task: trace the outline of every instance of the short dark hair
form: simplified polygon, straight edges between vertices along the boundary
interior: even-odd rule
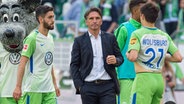
[[[141,10],[140,10],[143,15],[144,15],[147,22],[154,23],[157,19],[159,12],[159,8],[157,4],[152,2],[148,2],[150,3],[147,3],[141,7]]]
[[[44,17],[46,13],[50,11],[54,11],[53,7],[52,7],[45,5],[40,5],[36,8],[35,12],[36,10],[36,18],[39,23],[38,17],[40,16]]]
[[[87,18],[87,16],[92,12],[97,12],[100,16],[102,19],[102,14],[100,9],[96,7],[92,7],[90,8],[85,12],[84,17],[86,20]]]
[[[146,3],[148,1],[146,0],[130,0],[129,7],[129,8],[132,13],[133,8],[137,6],[142,3]]]

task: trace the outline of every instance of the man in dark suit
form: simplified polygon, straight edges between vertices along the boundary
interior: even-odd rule
[[[123,62],[123,58],[120,52],[115,36],[112,34],[106,33],[100,30],[100,28],[102,24],[102,16],[101,11],[97,8],[92,7],[84,14],[86,24],[88,27],[88,32],[84,33],[83,35],[76,38],[75,38],[71,55],[72,55],[70,67],[71,75],[73,79],[74,84],[77,91],[76,93],[80,93],[81,95],[82,103],[85,104],[116,104],[116,94],[119,94],[120,91],[116,73],[115,67],[121,65]]]

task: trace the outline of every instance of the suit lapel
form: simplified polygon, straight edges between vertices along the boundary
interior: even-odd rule
[[[89,51],[92,55],[93,57],[93,53],[91,41],[89,36],[88,32],[86,32],[84,42],[84,44],[86,44]]]
[[[107,55],[106,54],[106,48],[107,50],[106,45],[106,43],[105,43],[107,40],[104,32],[102,30],[101,34],[101,38],[102,46],[102,51],[104,59],[105,59]]]

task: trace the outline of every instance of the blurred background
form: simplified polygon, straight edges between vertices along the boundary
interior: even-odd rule
[[[48,5],[54,7],[55,11],[55,29],[49,32],[54,36],[55,42],[55,57],[54,62],[56,71],[57,79],[57,83],[61,90],[61,95],[58,99],[58,104],[73,104],[75,101],[75,104],[81,104],[80,95],[75,95],[75,90],[69,73],[70,55],[73,42],[74,38],[80,35],[87,30],[85,26],[83,15],[86,9],[92,6],[101,7],[103,13],[103,21],[102,30],[104,31],[113,33],[114,30],[123,22],[127,21],[131,16],[128,7],[129,0],[42,0],[42,5]],[[177,46],[184,57],[184,14],[183,16],[184,10],[184,0],[149,0],[157,3],[161,10],[156,25],[158,28],[168,33],[171,37]],[[173,71],[174,71],[176,80],[176,85],[174,89],[174,93],[177,104],[184,104],[183,95],[184,97],[184,61],[181,63],[171,63]]]

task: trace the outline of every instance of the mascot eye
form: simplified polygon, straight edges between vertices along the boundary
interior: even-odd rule
[[[13,15],[13,21],[15,22],[19,20],[19,15],[17,13]]]
[[[6,14],[3,15],[3,20],[4,22],[8,22],[8,15]]]

